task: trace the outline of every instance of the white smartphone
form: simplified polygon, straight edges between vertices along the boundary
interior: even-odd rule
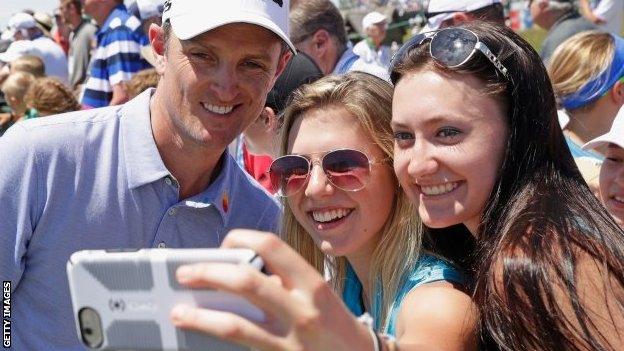
[[[102,350],[187,350],[241,351],[247,348],[196,332],[175,328],[170,320],[170,311],[177,303],[236,313],[256,322],[264,321],[264,313],[242,297],[220,291],[204,289],[189,289],[178,284],[175,275],[176,269],[183,264],[202,262],[219,262],[237,264],[248,264],[259,270],[263,269],[263,261],[253,250],[243,249],[142,249],[138,250],[91,250],[79,251],[72,254],[67,264],[67,271],[74,315],[78,337],[88,348]]]

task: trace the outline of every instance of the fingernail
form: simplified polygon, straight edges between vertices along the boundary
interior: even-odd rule
[[[172,309],[171,314],[172,322],[176,325],[181,324],[181,322],[185,320],[186,316],[188,316],[190,309],[188,306],[182,305],[177,305]]]
[[[192,267],[188,266],[181,266],[177,269],[176,274],[177,280],[181,283],[183,283],[189,280],[192,273]]]

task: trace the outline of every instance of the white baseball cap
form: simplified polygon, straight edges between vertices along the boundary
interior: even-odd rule
[[[0,54],[0,61],[2,62],[9,63],[22,56],[27,55],[32,55],[36,53],[33,45],[30,40],[19,40],[10,44],[6,51]]]
[[[145,20],[152,17],[158,17],[162,16],[163,11],[164,7],[164,0],[136,0],[136,4],[139,12],[140,19]]]
[[[606,133],[590,141],[583,145],[582,149],[593,149],[612,143],[624,149],[624,106],[620,108],[620,109],[614,120],[610,130]]]
[[[437,30],[444,21],[453,17],[454,13],[459,12],[471,12],[494,4],[501,3],[501,0],[430,0],[426,10],[426,14],[434,14],[433,16],[429,17],[425,26],[422,31],[423,32]]]
[[[37,23],[33,16],[29,14],[20,12],[15,14],[11,16],[8,22],[8,31],[10,36],[13,37],[15,33],[19,31],[28,29],[38,27]]]
[[[362,21],[362,28],[365,30],[371,26],[375,24],[381,23],[386,21],[388,17],[378,12],[374,11],[369,13],[365,16],[364,17]]]
[[[289,0],[230,0],[217,3],[210,1],[182,0],[166,0],[162,19],[163,23],[169,19],[172,28],[177,37],[183,40],[189,39],[223,25],[234,23],[245,23],[254,24],[265,28],[276,34],[289,46],[292,51],[297,52],[289,37],[288,22]]]

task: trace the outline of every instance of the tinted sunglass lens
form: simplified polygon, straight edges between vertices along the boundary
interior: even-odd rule
[[[294,194],[303,188],[307,180],[309,172],[309,164],[306,158],[299,156],[289,155],[278,158],[271,164],[269,173],[272,186],[279,196],[289,196]]]
[[[323,159],[322,166],[330,181],[337,187],[344,190],[351,191],[359,190],[363,188],[370,174],[369,160],[365,154],[356,150],[337,150],[327,154]]]
[[[458,28],[451,28],[442,30],[436,34],[431,43],[431,54],[436,60],[449,67],[453,67],[461,65],[472,53],[478,40],[474,34],[466,30]]]

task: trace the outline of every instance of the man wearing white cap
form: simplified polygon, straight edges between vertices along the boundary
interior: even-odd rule
[[[600,199],[608,211],[620,226],[624,227],[624,108],[621,108],[614,121],[610,130],[606,133],[590,141],[583,146],[584,149],[600,149],[605,155],[605,159],[600,169],[599,180]]]
[[[34,55],[39,57],[44,61],[46,75],[55,77],[59,79],[64,83],[68,83],[68,75],[67,58],[61,47],[50,38],[44,35],[42,30],[32,16],[26,13],[17,13],[10,18],[8,26],[15,40],[4,53],[0,54],[0,62],[9,63],[15,59],[26,54]]]
[[[427,22],[422,32],[431,31],[450,26],[458,25],[464,22],[477,19],[504,24],[504,11],[500,0],[431,0],[423,7],[426,9],[425,14]]]
[[[162,56],[164,66],[157,88],[148,90],[123,105],[75,112],[17,123],[0,138],[0,201],[2,208],[0,219],[0,275],[3,281],[11,281],[12,300],[11,321],[16,327],[12,331],[12,346],[17,350],[84,350],[76,334],[65,269],[69,256],[78,249],[217,247],[227,232],[234,228],[249,228],[276,232],[281,211],[274,199],[243,172],[225,149],[230,142],[260,115],[268,92],[286,65],[294,48],[288,38],[288,0],[231,0],[218,4],[188,0],[167,1],[163,15],[163,28],[153,24],[148,31],[155,54]]]
[[[386,36],[387,22],[386,16],[378,12],[374,11],[365,16],[362,21],[362,27],[367,36],[367,37],[356,44],[352,51],[368,63],[374,63],[387,68],[389,65],[391,57],[390,46],[382,44]]]
[[[367,62],[354,52],[352,44],[348,41],[343,17],[337,7],[330,0],[307,0],[298,2],[291,7],[290,14],[291,38],[297,49],[311,57],[324,74],[342,74],[352,71],[360,71],[368,73],[389,81],[389,74],[383,66]]]

